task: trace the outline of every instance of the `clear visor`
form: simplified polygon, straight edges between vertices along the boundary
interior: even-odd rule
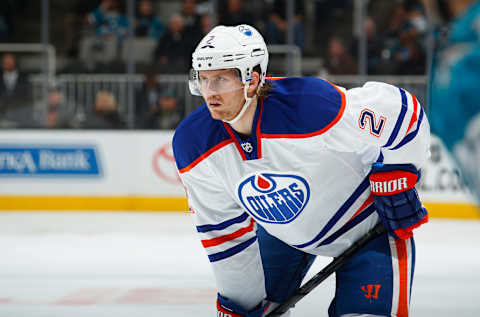
[[[243,89],[244,85],[241,80],[238,71],[235,69],[209,70],[196,71],[195,69],[190,70],[189,83],[190,90],[193,95],[203,96],[207,96],[215,94],[223,94]]]

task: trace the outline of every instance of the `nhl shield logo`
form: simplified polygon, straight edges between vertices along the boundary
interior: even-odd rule
[[[238,186],[238,196],[244,208],[257,220],[261,222],[274,223],[288,223],[294,220],[304,209],[309,200],[310,193],[310,189],[308,184],[304,177],[293,174],[263,172],[249,176],[240,182]]]

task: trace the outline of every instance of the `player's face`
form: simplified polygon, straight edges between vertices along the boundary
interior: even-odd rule
[[[205,100],[212,117],[217,120],[231,120],[239,113],[245,101],[243,90],[244,86],[240,79],[236,70],[230,69],[223,70],[199,71],[198,83],[199,89],[202,95]]]

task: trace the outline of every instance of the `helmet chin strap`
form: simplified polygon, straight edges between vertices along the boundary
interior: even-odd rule
[[[231,120],[221,120],[227,123],[232,124],[236,123],[243,115],[251,103],[253,97],[248,97],[247,93],[249,85],[250,84],[246,84],[244,87],[244,96],[246,101],[245,102],[240,112]]]

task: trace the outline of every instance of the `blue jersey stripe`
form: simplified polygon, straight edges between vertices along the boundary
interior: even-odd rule
[[[252,244],[256,241],[257,237],[255,236],[246,241],[243,242],[237,245],[222,252],[215,253],[210,255],[208,255],[210,262],[214,262],[227,258],[236,254],[242,251]]]
[[[344,234],[349,230],[357,225],[373,213],[376,209],[374,204],[372,203],[371,205],[364,210],[357,216],[338,230],[323,241],[318,245],[316,246],[318,247],[330,244],[331,243]]]
[[[356,188],[354,192],[345,202],[322,230],[315,238],[308,242],[303,244],[295,245],[293,246],[299,248],[303,248],[312,244],[320,240],[336,223],[346,212],[361,195],[369,186],[369,173],[359,186]],[[379,156],[375,162],[383,162],[384,158],[383,154],[380,152]]]
[[[398,118],[394,128],[390,137],[386,144],[382,147],[388,147],[392,145],[395,140],[402,125],[408,108],[407,97],[405,91],[401,88],[399,88],[401,95],[402,101],[401,110]]]
[[[203,233],[216,230],[222,230],[234,224],[243,222],[244,221],[248,218],[248,214],[246,212],[241,215],[237,217],[223,222],[218,224],[210,224],[198,226],[196,227],[198,232]]]
[[[335,214],[315,238],[308,242],[303,244],[295,245],[293,246],[299,248],[304,248],[315,243],[325,236],[325,235],[338,221],[350,208],[355,202],[369,187],[369,180],[368,175],[355,190],[352,195],[348,198]]]
[[[417,124],[417,128],[412,132],[405,136],[400,143],[390,150],[395,150],[408,143],[415,138],[419,131],[421,123],[422,123],[424,112],[422,108],[420,114]]]

